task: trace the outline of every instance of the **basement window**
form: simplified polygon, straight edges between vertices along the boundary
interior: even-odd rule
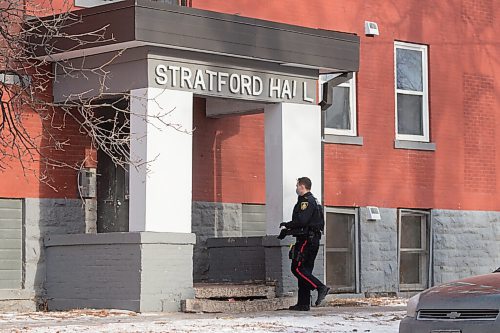
[[[429,254],[430,233],[429,220],[430,212],[422,211],[401,209],[399,212],[399,225],[398,229],[399,247],[399,277],[400,291],[418,291],[423,290],[428,287],[429,265],[430,265]]]

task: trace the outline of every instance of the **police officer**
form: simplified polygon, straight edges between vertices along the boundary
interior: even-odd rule
[[[290,234],[296,237],[296,242],[291,251],[290,256],[292,260],[291,271],[298,280],[298,301],[296,305],[290,307],[289,310],[302,311],[310,311],[310,306],[311,290],[317,290],[318,297],[315,303],[318,307],[329,292],[330,288],[326,286],[317,278],[312,273],[314,266],[315,259],[318,253],[321,234],[324,224],[323,215],[319,209],[317,200],[310,192],[312,184],[308,177],[302,177],[298,179],[296,186],[296,192],[298,196],[298,200],[293,210],[292,221],[280,223],[280,227],[286,228],[279,238],[283,238],[283,234]]]

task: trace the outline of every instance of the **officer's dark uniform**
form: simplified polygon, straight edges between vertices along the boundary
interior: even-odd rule
[[[326,288],[324,284],[312,274],[316,257],[319,249],[319,245],[321,237],[321,232],[320,228],[323,224],[322,218],[319,213],[316,198],[309,192],[299,197],[293,210],[292,221],[285,224],[286,228],[295,232],[293,234],[296,238],[291,268],[292,273],[298,278],[298,301],[297,305],[309,307],[310,303],[311,291],[320,288]]]

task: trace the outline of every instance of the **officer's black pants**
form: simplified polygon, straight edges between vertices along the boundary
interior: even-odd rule
[[[314,264],[319,248],[319,244],[321,236],[316,236],[311,238],[298,238],[295,245],[295,257],[292,261],[291,270],[298,280],[298,305],[310,305],[311,290],[315,290],[324,284],[312,274]]]

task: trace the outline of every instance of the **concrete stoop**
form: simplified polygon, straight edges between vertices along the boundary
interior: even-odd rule
[[[259,284],[221,284],[210,283],[206,284],[194,284],[195,295],[195,299],[187,299],[182,301],[181,306],[183,312],[188,312],[227,313],[252,312],[271,311],[285,309],[296,303],[296,297],[276,297],[275,285]]]

